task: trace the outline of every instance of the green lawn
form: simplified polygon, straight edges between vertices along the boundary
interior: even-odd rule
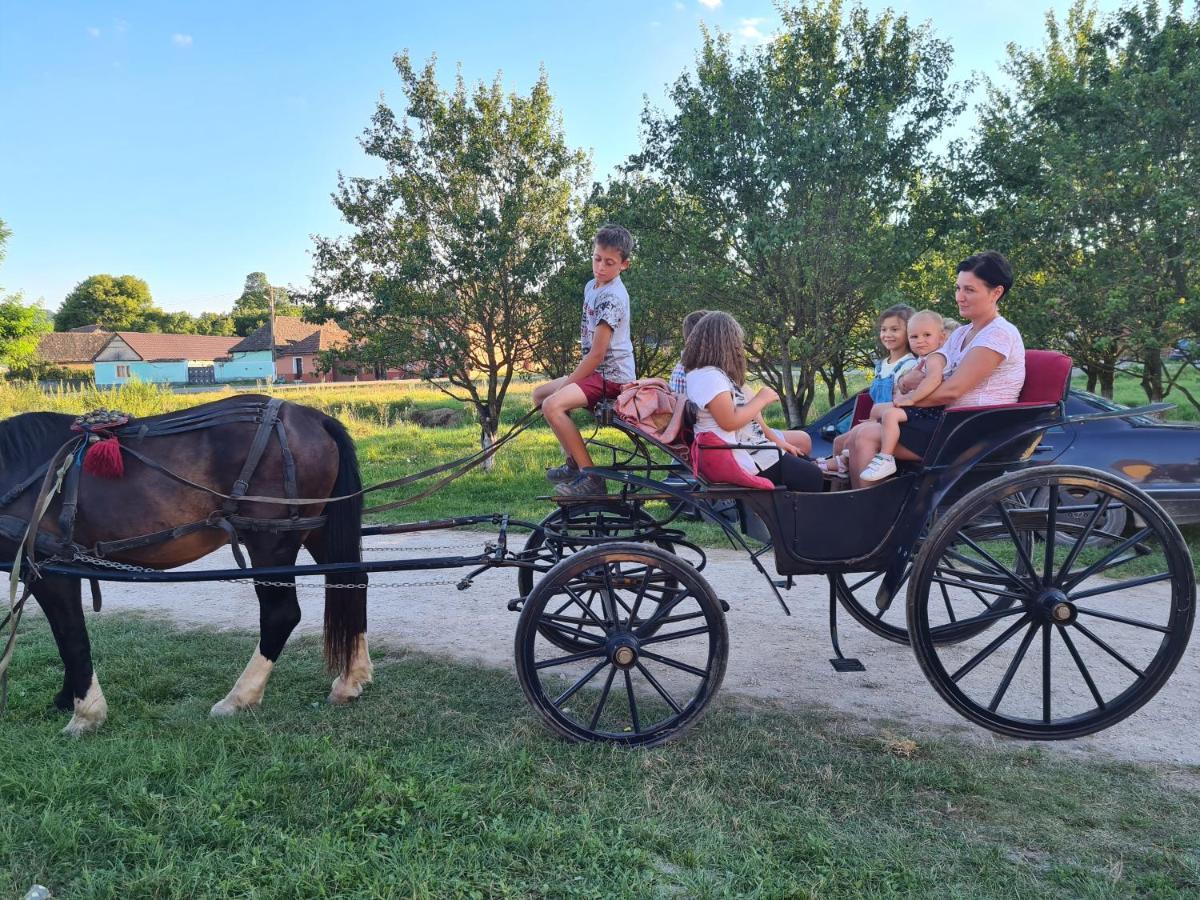
[[[0,896],[18,896],[35,881],[62,897],[512,896],[517,897],[916,896],[982,897],[1195,896],[1200,889],[1200,815],[1194,770],[1167,772],[1129,765],[1074,761],[1047,750],[987,750],[946,740],[910,743],[903,722],[884,734],[862,733],[855,722],[817,710],[799,716],[719,698],[714,713],[679,743],[641,752],[567,744],[544,732],[511,676],[411,654],[377,654],[376,683],[352,709],[332,709],[321,703],[329,686],[312,639],[292,644],[275,673],[263,710],[232,721],[209,721],[206,709],[226,691],[255,642],[251,636],[186,632],[128,617],[91,619],[96,656],[112,711],[103,731],[76,741],[58,735],[66,717],[48,708],[62,675],[45,622],[27,619],[15,659],[13,692],[0,734]]]

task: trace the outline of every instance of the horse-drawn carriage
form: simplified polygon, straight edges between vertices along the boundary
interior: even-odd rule
[[[364,562],[328,559],[309,566],[277,565],[202,572],[163,572],[75,550],[23,569],[26,577],[166,582],[234,578],[279,586],[299,575],[326,574],[331,592],[361,590],[364,572],[472,568],[472,574],[498,567],[516,568],[519,594],[509,607],[520,612],[515,641],[517,673],[526,696],[554,730],[570,739],[651,745],[675,736],[702,716],[722,681],[728,652],[725,603],[704,578],[705,554],[674,523],[684,510],[695,510],[741,547],[777,597],[800,576],[826,576],[834,667],[846,672],[862,667],[840,651],[836,625],[839,608],[883,639],[910,644],[933,687],[966,718],[1000,733],[1036,740],[1087,735],[1122,720],[1155,695],[1183,656],[1194,618],[1195,582],[1189,551],[1177,528],[1147,494],[1113,475],[1082,468],[1026,466],[1046,429],[1067,422],[1063,403],[1071,360],[1058,354],[1029,351],[1025,387],[1017,404],[948,410],[922,464],[870,489],[848,490],[831,478],[821,493],[758,490],[706,483],[683,454],[601,407],[597,423],[617,429],[621,442],[592,435],[593,450],[605,453],[607,463],[594,469],[611,487],[605,496],[565,499],[539,524],[493,514],[432,522],[366,526],[362,534],[400,533],[493,523],[499,535],[477,555]],[[522,550],[508,547],[512,528],[530,531]],[[311,514],[293,490],[286,500],[300,518]],[[343,677],[354,665],[354,647],[342,646]],[[234,529],[252,528],[244,515]],[[773,555],[774,576],[763,565]]]

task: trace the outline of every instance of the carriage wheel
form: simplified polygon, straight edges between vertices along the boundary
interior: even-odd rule
[[[1117,477],[1087,468],[1055,466],[1010,473],[980,487],[959,501],[932,529],[913,568],[908,595],[908,625],[917,659],[935,689],[963,716],[998,733],[1029,739],[1065,739],[1093,733],[1124,719],[1153,697],[1166,681],[1185,651],[1195,612],[1195,578],[1188,549],[1177,528],[1150,497]],[[1114,506],[1138,523],[1128,536],[1104,531]],[[957,628],[974,630],[969,638],[948,645],[935,638],[956,611]],[[978,521],[998,520],[1000,529],[975,529],[977,537],[961,541]]]
[[[617,543],[588,548],[563,560],[547,573],[526,599],[516,630],[515,649],[518,676],[526,697],[556,732],[568,739],[651,746],[673,738],[700,718],[723,679],[728,655],[728,638],[722,605],[707,582],[689,563],[663,550],[643,544]],[[547,635],[556,633],[584,647],[568,653]],[[584,599],[580,589],[592,590],[600,597],[596,609]]]
[[[521,597],[528,597],[535,583],[535,575],[544,574],[564,558],[595,544],[599,537],[603,542],[629,540],[632,535],[656,527],[658,521],[640,507],[609,503],[595,503],[561,507],[549,513],[529,536],[524,547],[524,556],[533,558],[535,566],[518,568],[518,589]],[[546,629],[545,637],[563,649],[574,652],[586,649],[582,643],[559,629]],[[672,554],[676,548],[672,542],[661,539],[653,544]],[[589,604],[595,604],[597,594],[584,590],[584,596]]]

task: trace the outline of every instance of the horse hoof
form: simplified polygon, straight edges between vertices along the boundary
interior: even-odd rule
[[[68,724],[63,728],[61,733],[73,737],[79,737],[85,734],[98,730],[105,720],[103,717],[97,718],[91,718],[75,714]]]
[[[212,706],[210,710],[210,717],[217,718],[225,718],[237,715],[240,710],[234,703],[227,699],[223,699]]]
[[[355,701],[360,697],[363,691],[363,687],[360,682],[351,686],[343,683],[340,678],[335,681],[331,691],[328,697],[328,702],[333,705],[346,705]]]

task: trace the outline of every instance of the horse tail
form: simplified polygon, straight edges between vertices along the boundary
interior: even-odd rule
[[[340,422],[325,416],[323,427],[336,444],[338,452],[338,471],[332,491],[333,496],[355,494],[351,498],[327,504],[325,508],[326,522],[324,527],[326,562],[360,562],[362,558],[361,539],[363,499],[360,492],[362,485],[354,442]],[[365,587],[357,588],[328,589],[336,585],[367,584],[366,573],[353,574],[330,574],[326,576],[326,600],[324,618],[324,654],[326,663],[331,671],[347,671],[359,636],[366,631],[367,596]]]

